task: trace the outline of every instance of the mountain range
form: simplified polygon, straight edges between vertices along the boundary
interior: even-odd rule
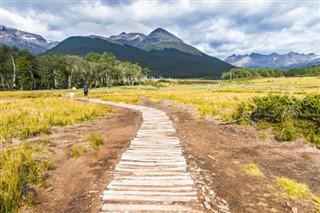
[[[30,33],[7,27],[0,25],[0,45],[15,46],[20,49],[26,49],[35,54],[40,54],[52,48],[58,44],[60,42],[54,41],[48,41],[41,36],[39,35]]]
[[[252,68],[280,68],[285,69],[296,68],[320,64],[320,56],[313,53],[307,54],[301,54],[292,52],[282,55],[275,53],[268,55],[253,53],[249,55],[232,55],[223,60],[205,54],[199,50],[185,43],[179,38],[171,33],[159,27],[147,35],[140,33],[129,33],[123,32],[118,35],[113,35],[109,37],[105,37],[97,35],[83,36],[73,36],[66,39],[61,42],[49,41],[38,35],[3,26],[0,25],[0,45],[16,46],[20,49],[26,49],[35,54],[46,54],[57,53],[83,56],[90,52],[102,53],[106,51],[110,52],[116,56],[119,60],[126,60],[151,69],[151,75],[155,76],[185,78],[197,78],[201,77],[208,78],[219,78],[222,72],[226,72],[235,67]]]
[[[280,68],[286,70],[293,68],[298,68],[310,66],[315,65],[320,65],[320,56],[313,53],[305,54],[301,54],[293,52],[289,52],[288,54],[280,54],[274,53],[267,55],[256,53],[252,53],[249,55],[232,55],[226,58],[225,61],[238,67],[247,68]]]
[[[196,78],[200,77],[207,78],[219,78],[222,72],[228,71],[235,67],[217,58],[204,54],[199,50],[185,43],[179,38],[167,31],[161,28],[157,28],[149,34],[145,35],[141,33],[121,33],[121,34],[108,37],[104,37],[96,35],[86,36],[76,36],[70,37],[61,42],[55,47],[46,52],[45,54],[58,53],[69,55],[78,55],[83,56],[90,52],[102,53],[106,51],[110,52],[116,56],[119,60],[130,61],[134,63],[137,63],[143,67],[149,67],[151,71],[150,75],[155,76],[182,78]]]

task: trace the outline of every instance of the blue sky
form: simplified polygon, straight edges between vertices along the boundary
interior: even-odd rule
[[[60,41],[72,35],[89,35],[93,34],[107,36],[118,34],[122,32],[141,32],[147,34],[156,28],[161,27],[174,34],[185,42],[210,55],[218,57],[223,59],[232,54],[249,54],[253,52],[268,54],[275,52],[284,54],[292,51],[302,53],[308,53],[313,52],[320,55],[320,0],[305,0],[297,1],[283,0],[279,1],[257,0],[227,0],[223,1],[213,0],[185,0],[177,1],[167,0],[157,1],[137,0],[103,1],[89,0],[85,1],[65,0],[0,0],[2,5],[1,11],[1,24],[7,26],[42,35],[47,39]]]

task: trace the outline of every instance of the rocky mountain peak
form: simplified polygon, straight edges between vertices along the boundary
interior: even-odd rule
[[[50,41],[48,41],[41,36],[36,34],[30,33],[12,28],[11,28],[4,26],[0,26],[0,45],[15,46],[19,48],[20,49],[27,49],[31,51],[32,53],[36,54],[40,54],[53,47],[58,44],[58,42]]]

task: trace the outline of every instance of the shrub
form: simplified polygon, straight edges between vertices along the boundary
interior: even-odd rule
[[[248,102],[239,104],[234,117],[240,121],[240,123],[248,123],[252,121],[257,122],[257,129],[264,129],[274,125],[276,139],[280,141],[292,141],[299,137],[303,137],[320,148],[320,95],[308,95],[304,98],[300,100],[293,97],[287,96],[273,95],[269,94],[268,96],[262,97],[254,97]]]
[[[320,95],[307,95],[299,104],[296,108],[298,115],[299,118],[313,121],[320,125]]]
[[[297,136],[296,131],[296,129],[294,125],[293,126],[293,121],[289,120],[281,123],[275,128],[275,135],[277,140],[280,141],[291,141],[295,140]]]
[[[250,116],[252,113],[252,109],[253,107],[249,104],[244,103],[240,103],[237,108],[236,113],[235,111],[234,118],[239,121],[237,122],[240,124],[249,124],[251,120],[250,117]]]
[[[252,100],[254,107],[254,109],[251,115],[251,119],[255,121],[263,120],[269,122],[281,122],[287,119],[291,119],[291,118],[296,116],[295,108],[296,102],[297,104],[297,99],[293,97],[285,96],[271,95],[269,94],[268,96],[264,97],[254,97]]]

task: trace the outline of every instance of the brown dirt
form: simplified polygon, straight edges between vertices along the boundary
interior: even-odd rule
[[[70,127],[60,128],[55,129],[53,134],[49,136],[50,141],[55,145],[50,148],[55,152],[50,158],[56,169],[49,173],[49,177],[47,180],[47,187],[38,193],[38,200],[40,203],[34,211],[39,213],[62,212],[70,213],[73,212],[99,212],[102,202],[100,196],[107,185],[112,178],[115,164],[119,161],[122,153],[126,150],[131,139],[133,139],[142,121],[140,112],[114,107],[110,107],[112,110],[112,114],[96,121],[88,122]],[[92,132],[101,136],[104,141],[104,145],[95,150],[90,147],[88,142],[84,142],[83,138]],[[70,156],[70,149],[73,144],[82,145],[89,150],[86,155],[76,159]]]
[[[272,135],[265,141],[261,140],[261,132],[252,127],[243,127],[235,125],[218,125],[211,120],[197,118],[194,110],[189,107],[169,101],[152,102],[144,99],[144,105],[150,106],[165,111],[172,120],[182,144],[184,152],[189,164],[194,164],[201,169],[199,182],[205,182],[205,184],[214,190],[218,197],[225,199],[227,201],[232,212],[292,212],[292,207],[297,207],[299,212],[303,212],[307,213],[316,212],[316,206],[311,198],[306,199],[294,200],[287,198],[277,184],[276,177],[283,176],[307,184],[315,195],[320,196],[320,151],[302,142],[288,143],[280,143],[273,140]],[[248,175],[244,170],[244,166],[249,163],[255,163],[264,173],[265,177],[257,177]]]
[[[271,136],[266,142],[261,140],[261,133],[252,127],[242,127],[235,125],[218,125],[211,119],[199,119],[191,107],[167,101],[152,102],[144,99],[144,105],[150,106],[165,111],[173,121],[182,144],[184,153],[189,165],[196,167],[200,175],[195,181],[197,185],[203,182],[216,192],[217,196],[227,201],[232,212],[292,212],[292,207],[297,207],[299,213],[304,212],[308,213],[315,212],[315,204],[311,199],[291,200],[285,197],[277,185],[275,177],[284,176],[308,185],[314,194],[320,196],[320,152],[301,142],[293,143],[281,143],[274,141]],[[131,139],[133,139],[142,121],[140,113],[112,106],[113,113],[105,118],[69,127],[55,129],[50,139],[55,146],[50,147],[55,153],[50,157],[56,169],[50,172],[47,181],[47,187],[38,193],[40,203],[34,212],[99,212],[102,202],[100,196],[112,177],[115,164],[120,160],[120,156],[126,149]],[[83,136],[91,132],[101,134],[105,142],[103,146],[97,150],[90,150],[87,142],[83,142]],[[80,144],[86,146],[89,151],[86,155],[77,159],[70,157],[70,147],[74,144]],[[254,177],[247,174],[244,170],[244,166],[249,163],[256,163],[264,173],[265,177]]]

